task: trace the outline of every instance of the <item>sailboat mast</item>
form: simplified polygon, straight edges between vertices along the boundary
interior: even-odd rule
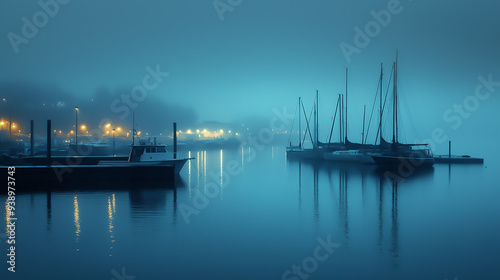
[[[342,143],[342,109],[341,98],[341,94],[339,94],[338,99],[339,116],[339,143]]]
[[[398,113],[397,82],[397,72],[398,56],[398,52],[396,55],[396,62],[394,62],[393,66],[394,72],[394,76],[393,87],[394,85],[393,92],[393,143],[399,143],[398,132]]]
[[[382,127],[383,109],[383,95],[382,91],[383,85],[382,87],[383,79],[383,63],[381,63],[380,83],[380,113],[379,126],[380,144],[382,144],[382,138],[383,140],[382,133]]]
[[[362,134],[362,142],[360,143],[364,144],[365,138],[365,126],[366,110],[366,105],[364,105],[363,123]]]
[[[133,141],[132,145],[136,144],[135,143],[135,113],[133,113],[133,127],[132,131]]]
[[[317,112],[317,107],[316,98],[314,99],[313,108],[314,112],[313,117],[314,124],[313,133],[313,140],[312,138],[313,144],[313,148],[316,148],[316,143],[317,145],[316,138],[316,134],[317,120],[316,116]]]
[[[301,133],[301,112],[300,108],[301,104],[301,97],[299,97],[298,109],[299,113],[299,131],[298,135],[299,133],[298,142],[299,140],[298,144],[300,150],[301,147],[301,138],[302,140]]]
[[[340,133],[341,137],[340,142],[343,143],[344,143],[345,138],[344,137],[344,95],[340,95],[341,101],[340,119]]]
[[[316,146],[318,146],[319,140],[318,142],[319,136],[319,116],[318,118],[319,112],[319,94],[317,89],[316,92],[316,116],[315,137]]]
[[[399,143],[399,138],[398,119],[398,104],[397,85],[397,77],[398,59],[398,52],[396,56],[395,69],[395,74],[394,78],[395,86],[395,100],[396,120],[395,124],[396,130],[396,142]]]
[[[328,143],[328,145],[330,145],[332,136],[333,134],[334,127],[337,115],[338,110],[339,111],[340,95],[339,96],[337,100],[335,111],[333,118],[332,126],[331,129],[329,138]]]
[[[345,108],[345,137],[346,141],[345,141],[347,144],[348,126],[348,115],[347,111],[348,105],[347,107],[348,89],[348,68],[346,68],[346,98],[345,103],[346,101]]]
[[[396,106],[397,108],[396,101],[396,87],[397,89],[396,80],[396,64],[394,61],[393,66],[394,72],[393,91],[393,137],[392,142],[395,143],[396,143],[396,128],[395,124],[397,121],[397,111]]]

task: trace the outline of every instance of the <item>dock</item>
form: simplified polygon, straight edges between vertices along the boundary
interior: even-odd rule
[[[128,156],[57,156],[49,158],[40,156],[36,157],[20,157],[16,158],[6,157],[0,158],[0,165],[21,166],[27,166],[50,165],[97,165],[101,161],[124,161],[128,160]]]
[[[449,151],[447,155],[435,155],[434,158],[436,164],[483,164],[485,159],[481,158],[471,157],[468,155],[452,155],[452,143],[453,142],[449,141]]]
[[[457,155],[435,155],[434,158],[436,164],[481,164],[485,163],[483,158],[479,158],[471,157],[467,155],[461,155],[463,156]]]

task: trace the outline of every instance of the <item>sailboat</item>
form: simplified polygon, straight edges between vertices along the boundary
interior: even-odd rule
[[[382,154],[372,155],[373,160],[379,165],[390,167],[396,167],[409,162],[414,168],[429,167],[434,164],[434,157],[430,149],[427,144],[403,144],[399,142],[398,113],[397,80],[397,69],[398,61],[396,55],[396,61],[393,65],[394,70],[393,93],[393,133],[392,142],[390,145]]]
[[[378,155],[390,145],[382,136],[382,118],[383,114],[382,99],[382,88],[383,68],[381,64],[380,85],[380,117],[379,126],[380,144],[365,144],[365,137],[364,126],[363,129],[363,138],[362,143],[353,143],[348,140],[347,131],[348,124],[347,119],[347,103],[348,81],[348,70],[346,67],[346,104],[345,109],[346,113],[345,122],[345,137],[344,142],[345,150],[340,150],[325,152],[323,156],[325,160],[347,162],[370,163],[375,163],[372,157],[374,155]],[[343,112],[343,105],[342,108],[341,112]],[[342,106],[343,104],[343,98],[342,100]]]
[[[313,117],[314,125],[311,133],[311,129],[309,121],[307,117],[305,109],[300,97],[299,98],[298,110],[299,114],[298,116],[299,122],[299,136],[298,145],[294,146],[290,141],[290,145],[286,149],[287,158],[313,159],[323,159],[323,153],[340,150],[345,150],[345,147],[343,143],[324,143],[319,141],[318,118],[318,114],[319,94],[317,90],[313,107],[313,115],[310,117]],[[302,115],[301,111],[303,112],[306,123],[306,129],[304,133],[302,133],[301,124]],[[309,136],[313,147],[311,148],[304,148],[304,143],[307,136]]]

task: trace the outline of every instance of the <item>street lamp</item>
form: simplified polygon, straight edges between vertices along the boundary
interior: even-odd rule
[[[114,127],[112,131],[113,143],[113,156],[115,156],[115,131]]]
[[[77,148],[78,143],[77,139],[78,135],[78,107],[75,107],[75,147]]]

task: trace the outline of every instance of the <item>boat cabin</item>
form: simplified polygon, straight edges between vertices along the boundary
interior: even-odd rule
[[[157,161],[162,161],[166,160],[170,158],[164,145],[137,145],[132,147],[128,161],[131,162],[136,162]]]

